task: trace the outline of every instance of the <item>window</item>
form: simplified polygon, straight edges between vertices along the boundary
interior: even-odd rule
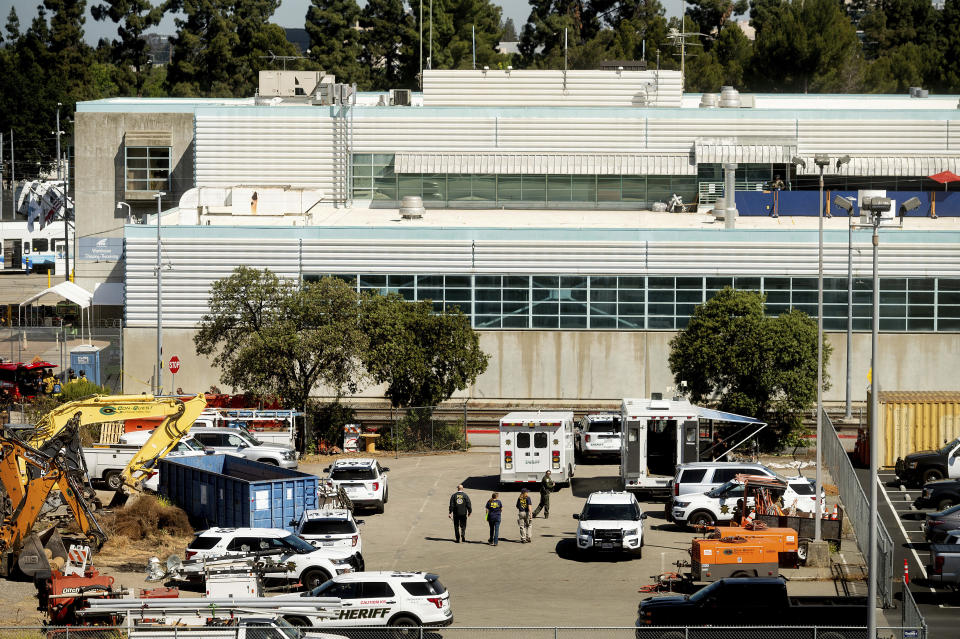
[[[254,552],[269,549],[271,545],[265,541],[256,537],[236,537],[229,542],[227,546],[227,551],[242,552]]]
[[[133,191],[152,192],[170,190],[171,164],[171,147],[131,147],[127,146],[125,150],[125,190],[129,192]]]
[[[545,432],[536,432],[534,435],[534,447],[537,449],[543,449],[547,448],[548,444],[548,434]]]
[[[331,597],[343,599],[357,599],[361,597],[359,583],[339,583],[331,580],[315,589],[310,593],[304,593],[304,596],[323,597]]]
[[[188,545],[187,550],[206,550],[214,548],[220,541],[222,537],[210,536],[198,536]]]
[[[356,533],[357,529],[353,522],[345,520],[309,520],[304,523],[301,533],[307,535],[322,535],[351,534]]]
[[[530,448],[530,433],[522,432],[517,434],[516,441],[517,448]]]
[[[49,241],[46,239],[34,239],[32,242],[32,250],[35,252],[45,252],[49,250]]]
[[[381,582],[367,582],[362,584],[362,598],[374,598],[393,597],[394,593],[393,589],[387,583]]]
[[[438,579],[432,575],[427,575],[427,580],[424,582],[402,582],[402,586],[410,595],[417,596],[428,596],[441,595],[445,593],[446,589]]]
[[[688,469],[683,471],[682,471],[680,479],[678,483],[701,483],[706,473],[706,469]]]
[[[247,443],[240,436],[231,434],[227,436],[227,445],[231,446],[240,447],[246,447]]]
[[[375,472],[369,468],[333,468],[331,472],[331,479],[339,481],[360,480],[370,480],[376,478]]]

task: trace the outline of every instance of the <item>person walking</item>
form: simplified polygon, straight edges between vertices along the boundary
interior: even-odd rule
[[[540,484],[540,502],[533,513],[533,518],[536,518],[539,513],[544,510],[544,519],[549,518],[550,504],[550,495],[553,491],[555,487],[555,483],[551,476],[551,471],[547,470]]]
[[[449,503],[449,516],[453,521],[456,543],[466,542],[466,535],[465,535],[468,517],[472,514],[472,506],[468,495],[463,490],[463,486],[458,484],[456,492],[451,495]]]
[[[520,531],[520,539],[521,543],[531,543],[530,535],[532,519],[531,514],[531,499],[527,488],[523,488],[516,504],[518,512],[518,523]]]
[[[498,498],[498,493],[494,492],[491,497],[486,503],[485,507],[490,533],[488,544],[494,546],[498,545],[499,531],[503,507],[502,503]]]

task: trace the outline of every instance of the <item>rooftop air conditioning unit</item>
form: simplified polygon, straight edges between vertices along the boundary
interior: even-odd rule
[[[408,89],[393,89],[390,91],[391,105],[396,106],[411,106],[412,98],[412,92]]]

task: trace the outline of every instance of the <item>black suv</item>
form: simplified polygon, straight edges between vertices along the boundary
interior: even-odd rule
[[[953,479],[930,482],[924,485],[920,496],[915,500],[914,505],[919,509],[933,508],[939,511],[945,510],[954,505],[960,504],[960,480]]]

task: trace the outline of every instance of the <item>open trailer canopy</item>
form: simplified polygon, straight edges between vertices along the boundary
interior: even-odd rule
[[[749,431],[751,431],[744,437],[728,448],[723,448],[720,443],[716,443],[703,453],[712,457],[714,461],[722,460],[739,447],[751,439],[767,426],[768,424],[755,418],[704,407],[697,407],[701,419],[731,423],[742,425],[730,438],[735,439],[739,438]]]

